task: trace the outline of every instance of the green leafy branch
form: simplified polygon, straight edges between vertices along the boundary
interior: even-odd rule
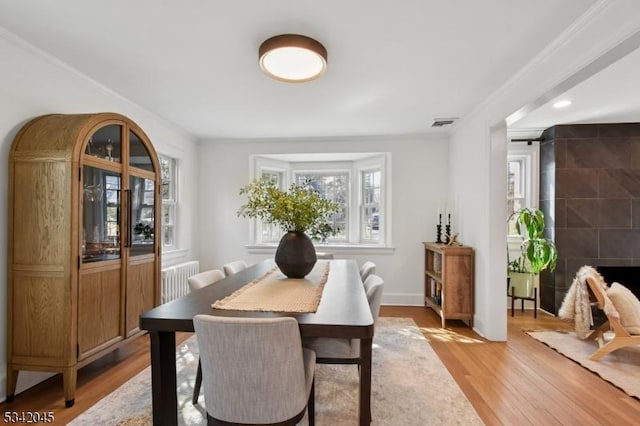
[[[308,185],[299,185],[293,182],[287,191],[280,190],[271,180],[263,179],[254,181],[240,189],[240,195],[247,195],[247,202],[241,206],[237,213],[238,217],[258,218],[267,223],[278,225],[283,231],[293,231],[304,232],[313,239],[322,240],[337,233],[338,229],[333,228],[331,216],[339,211],[339,204],[325,199]]]

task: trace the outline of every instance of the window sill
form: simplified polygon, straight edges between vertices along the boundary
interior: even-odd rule
[[[377,254],[390,255],[395,253],[395,247],[360,244],[319,244],[315,246],[317,252],[328,252],[335,255],[344,254],[354,255],[355,254]],[[278,244],[275,243],[271,244],[250,244],[245,246],[249,254],[275,254]]]

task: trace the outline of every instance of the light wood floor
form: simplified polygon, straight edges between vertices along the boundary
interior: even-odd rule
[[[568,325],[550,316],[540,313],[535,321],[531,312],[517,313],[514,318],[509,317],[508,343],[487,342],[478,336],[462,322],[456,321],[447,322],[447,327],[441,330],[439,318],[430,310],[418,307],[382,307],[381,316],[411,317],[429,338],[433,347],[485,423],[491,425],[635,425],[640,421],[640,402],[542,344],[524,334],[521,329],[557,329]],[[17,396],[13,402],[0,404],[1,411],[54,411],[56,424],[65,424],[149,365],[149,341],[144,335],[130,345],[79,370],[76,403],[72,408],[64,408],[61,379],[58,375]],[[178,335],[178,341],[186,340],[189,334]]]

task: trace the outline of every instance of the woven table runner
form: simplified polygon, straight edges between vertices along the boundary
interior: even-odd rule
[[[227,297],[212,304],[213,308],[217,309],[247,311],[261,311],[295,313],[316,313],[329,272],[329,261],[318,261],[310,273],[304,279],[295,279],[287,278],[277,267],[239,289]]]

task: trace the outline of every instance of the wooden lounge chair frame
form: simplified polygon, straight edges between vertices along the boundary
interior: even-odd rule
[[[607,321],[591,333],[589,338],[598,341],[599,349],[591,355],[589,359],[593,361],[597,361],[609,353],[628,346],[640,345],[640,335],[632,335],[621,325],[619,317],[605,313],[607,317]],[[598,307],[604,311],[605,301],[608,297],[603,289],[594,278],[588,277],[586,281],[591,292],[596,298]],[[605,343],[604,332],[610,330],[614,331],[614,337]]]

